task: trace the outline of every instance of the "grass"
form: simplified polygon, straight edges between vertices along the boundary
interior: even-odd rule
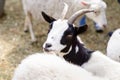
[[[5,10],[6,14],[6,16],[0,19],[0,80],[11,80],[13,73],[13,72],[16,67],[20,62],[22,59],[31,54],[38,52],[42,52],[42,47],[44,40],[45,42],[46,36],[47,30],[48,30],[47,24],[44,23],[38,24],[34,22],[34,28],[35,34],[38,40],[38,43],[33,45],[31,45],[30,40],[30,35],[29,33],[25,33],[23,32],[24,22],[24,14],[22,9],[21,0],[6,0]],[[106,52],[106,48],[107,42],[109,38],[107,35],[108,32],[120,27],[119,25],[120,21],[120,15],[119,17],[120,9],[120,4],[116,3],[118,2],[114,0],[104,0],[106,1],[108,5],[107,14],[108,23],[108,27],[105,31],[105,32],[100,34],[96,33],[91,20],[88,20],[88,25],[90,25],[88,31],[83,34],[80,35],[80,36],[86,45],[88,47],[94,50],[98,50],[98,49],[105,53]]]

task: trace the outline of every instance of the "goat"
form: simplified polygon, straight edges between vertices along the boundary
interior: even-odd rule
[[[62,19],[62,20],[60,19],[56,20],[56,19],[51,17],[45,13],[42,12],[42,14],[44,18],[50,25],[49,24],[50,28],[48,33],[47,40],[44,42],[43,47],[44,51],[48,53],[49,52],[54,51],[57,55],[61,56],[66,60],[74,64],[81,66],[88,71],[91,72],[96,75],[109,78],[111,80],[120,80],[120,64],[112,60],[99,51],[93,51],[85,47],[85,45],[79,40],[78,35],[81,31],[81,28],[79,27],[75,27],[74,22],[77,18],[80,14],[83,14],[87,10],[82,9],[82,10],[77,12],[71,16],[68,20]]]
[[[120,29],[118,29],[114,31],[107,44],[107,56],[116,61],[120,62]]]
[[[109,80],[109,79],[102,77],[98,77],[87,71],[78,66],[71,64],[67,62],[63,59],[62,59],[59,57],[55,55],[49,54],[37,53],[32,55],[31,55],[26,58],[23,60],[22,60],[21,64],[19,64],[14,73],[13,79],[11,80]]]
[[[92,9],[90,8],[95,9],[96,9],[96,13],[90,13],[86,14],[87,17],[91,19],[98,24],[99,27],[100,25],[100,29],[104,29],[104,25],[105,26],[107,25],[106,12],[105,14],[106,10],[106,6],[107,7],[106,3],[102,0],[22,0],[23,7],[24,11],[26,17],[25,18],[24,31],[27,32],[25,31],[30,31],[31,38],[32,42],[36,42],[37,40],[34,34],[32,27],[33,26],[32,23],[32,19],[35,19],[41,21],[39,22],[43,22],[43,21],[42,17],[40,13],[42,12],[40,11],[44,11],[48,13],[52,16],[57,17],[55,18],[59,18],[60,13],[61,14],[63,7],[62,8],[63,1],[67,3],[70,6],[67,16],[69,16],[75,12],[81,9],[85,8]]]

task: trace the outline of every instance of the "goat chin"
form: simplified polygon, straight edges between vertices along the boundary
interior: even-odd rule
[[[62,58],[64,58],[62,57],[66,54],[61,52],[55,51],[50,51],[48,52],[44,51],[45,54],[51,54],[56,55]]]

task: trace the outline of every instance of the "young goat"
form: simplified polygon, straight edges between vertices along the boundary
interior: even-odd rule
[[[36,40],[36,38],[33,31],[32,26],[33,26],[32,23],[32,18],[40,20],[38,21],[41,22],[43,21],[41,14],[41,11],[45,11],[46,12],[51,14],[49,15],[51,15],[58,18],[62,11],[63,7],[62,4],[63,6],[63,2],[66,2],[70,6],[67,16],[69,16],[74,13],[74,12],[84,8],[91,9],[91,8],[96,10],[96,13],[90,13],[86,14],[87,17],[91,19],[98,24],[99,28],[103,30],[105,28],[103,27],[107,25],[106,15],[105,11],[106,13],[106,3],[102,0],[22,0],[23,8],[26,16],[25,19],[25,26],[24,31],[28,31],[28,29],[29,29],[31,37],[31,39],[34,43]]]
[[[44,51],[49,52],[54,51],[56,54],[61,56],[65,58],[64,59],[70,62],[78,65],[83,67],[85,69],[95,74],[96,75],[109,78],[111,80],[120,80],[120,64],[110,59],[102,53],[99,51],[92,51],[86,48],[81,42],[78,38],[77,36],[81,31],[80,27],[75,27],[73,24],[76,19],[80,14],[79,15],[80,11],[79,11],[72,15],[72,17],[67,20],[59,19],[57,20],[51,17],[44,13],[42,13],[43,16],[48,23],[49,21],[50,27],[48,34],[47,39],[44,44],[43,47]],[[81,12],[84,12],[87,11],[83,9]]]
[[[23,60],[22,60],[21,64],[19,64],[15,71],[14,75],[12,80],[109,80],[109,79],[101,77],[98,77],[94,75],[89,72],[88,72],[80,67],[77,66],[69,63],[59,57],[58,57],[55,55],[50,54],[36,53],[38,54],[34,54],[29,56]]]
[[[114,31],[108,42],[107,47],[107,56],[116,61],[120,62],[120,29],[118,29]]]

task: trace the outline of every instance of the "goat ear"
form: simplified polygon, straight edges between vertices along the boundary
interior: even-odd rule
[[[49,23],[50,23],[56,20],[57,19],[55,19],[52,17],[48,15],[44,12],[42,11],[41,13],[44,19]]]
[[[80,34],[84,33],[87,29],[89,27],[87,25],[83,25],[85,26],[75,27],[76,33],[77,35]]]
[[[90,3],[85,1],[81,1],[80,3],[85,6],[89,7],[90,5]]]

